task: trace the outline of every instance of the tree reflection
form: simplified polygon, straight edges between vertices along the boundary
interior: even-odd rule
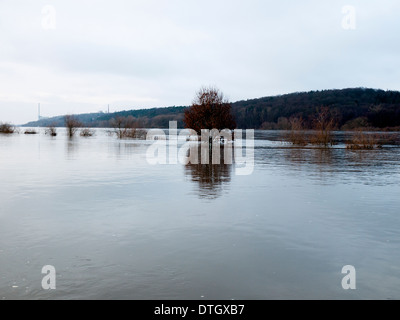
[[[317,180],[321,183],[337,183],[338,176],[342,184],[348,180],[357,177],[357,182],[363,181],[365,183],[377,183],[378,175],[387,175],[389,172],[398,173],[397,164],[397,153],[393,152],[393,148],[386,148],[378,150],[349,150],[340,146],[339,148],[284,148],[280,154],[276,154],[283,163],[287,172],[291,175],[297,175],[306,174],[308,179],[313,179]]]
[[[66,159],[69,160],[73,160],[76,158],[76,154],[78,147],[76,141],[71,138],[68,138],[66,145]]]
[[[232,170],[232,164],[225,164],[224,147],[220,146],[220,164],[213,164],[211,152],[208,155],[208,164],[194,164],[190,163],[185,166],[185,174],[190,177],[192,182],[195,182],[198,186],[198,194],[200,198],[215,199],[221,196],[223,192],[228,186],[231,180]],[[202,159],[201,163],[204,163],[204,156],[200,155],[201,151],[196,148],[191,148],[189,152],[198,152],[198,159]]]

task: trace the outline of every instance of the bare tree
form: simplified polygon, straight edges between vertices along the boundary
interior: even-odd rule
[[[125,134],[125,118],[123,117],[118,117],[111,119],[110,123],[112,127],[113,127],[116,134],[119,139],[123,139],[123,138]]]
[[[317,110],[317,114],[315,116],[313,120],[313,127],[316,132],[311,142],[315,144],[322,145],[326,147],[333,144],[332,132],[335,127],[335,120],[330,111],[329,107],[322,107]]]
[[[288,140],[293,144],[296,145],[305,146],[307,143],[305,136],[304,127],[304,121],[302,117],[291,117],[289,120],[289,125],[290,123],[291,130],[288,136]]]
[[[72,115],[66,115],[65,118],[65,125],[67,129],[68,136],[71,138],[74,136],[78,129],[78,128],[82,126],[81,122],[78,120]]]
[[[133,139],[135,138],[139,138],[143,136],[143,131],[139,130],[138,129],[138,123],[137,119],[132,116],[127,116],[129,117],[118,117],[111,119],[110,123],[113,128],[115,133],[119,139],[129,138]]]

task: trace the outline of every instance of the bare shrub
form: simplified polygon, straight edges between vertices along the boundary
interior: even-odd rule
[[[57,131],[55,127],[56,126],[50,125],[52,126],[47,127],[45,131],[45,134],[48,135],[52,136],[53,137],[57,136]]]
[[[3,134],[12,134],[16,132],[16,131],[15,127],[8,123],[0,123],[0,133]]]
[[[33,129],[28,129],[26,130],[25,130],[24,134],[29,135],[35,135],[39,133],[35,130]]]
[[[395,144],[395,140],[389,135],[370,133],[365,132],[362,130],[357,130],[353,135],[351,139],[346,144],[346,149],[357,150],[371,150],[375,148],[381,148],[385,144]]]
[[[82,126],[82,125],[79,120],[77,120],[74,116],[70,115],[66,115],[68,116],[65,116],[65,125],[67,129],[68,136],[71,138],[74,136],[78,129],[78,128]]]
[[[84,128],[86,129],[82,129],[80,133],[80,136],[83,137],[92,137],[95,133],[95,131],[88,128]]]
[[[117,117],[112,119],[110,123],[113,128],[114,128],[114,132],[120,140],[121,139],[139,139],[144,138],[146,134],[145,130],[138,129],[138,122],[134,117],[130,116],[128,117]]]
[[[142,139],[146,137],[146,131],[142,129],[132,128],[134,129],[127,129],[124,137],[130,139]]]

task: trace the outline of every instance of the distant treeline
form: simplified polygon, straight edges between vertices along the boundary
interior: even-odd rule
[[[232,111],[235,117],[238,128],[267,129],[290,129],[290,117],[303,118],[304,128],[311,128],[315,115],[320,107],[325,106],[329,108],[334,119],[337,129],[350,130],[359,128],[400,130],[400,92],[361,88],[351,89],[314,91],[303,93],[297,93],[249,100],[232,103]],[[170,120],[176,120],[180,128],[184,127],[183,114],[186,107],[169,107],[126,111],[109,114],[104,113],[76,115],[80,122],[89,127],[111,127],[112,119],[118,117],[129,117],[135,120],[138,127],[153,128],[167,128]],[[64,126],[64,117],[56,117],[26,124],[25,126],[46,126],[51,125]]]
[[[158,108],[134,110],[111,113],[102,113],[80,114],[74,116],[82,125],[87,127],[110,128],[114,126],[113,120],[120,118],[126,118],[131,123],[136,122],[136,127],[147,128],[168,128],[169,124],[169,121],[177,121],[179,127],[184,127],[183,119],[184,109],[187,107],[169,107],[167,108]],[[35,126],[46,127],[50,126],[59,127],[65,127],[65,116],[57,116],[59,117],[47,118],[25,124],[24,127],[37,127]]]

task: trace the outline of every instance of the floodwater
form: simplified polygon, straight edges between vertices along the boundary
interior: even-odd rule
[[[339,144],[328,150],[313,148],[293,148],[280,142],[277,132],[256,132],[254,172],[249,175],[236,175],[235,164],[207,165],[178,164],[150,165],[146,156],[152,141],[119,140],[99,128],[92,138],[76,137],[70,140],[60,128],[58,137],[50,138],[42,129],[39,135],[0,135],[0,299],[221,299],[400,299],[400,148],[387,146],[380,150],[350,151]],[[56,290],[42,289],[42,268],[47,265],[55,266],[56,274]],[[356,290],[344,290],[342,286],[342,268],[347,265],[355,266]]]

